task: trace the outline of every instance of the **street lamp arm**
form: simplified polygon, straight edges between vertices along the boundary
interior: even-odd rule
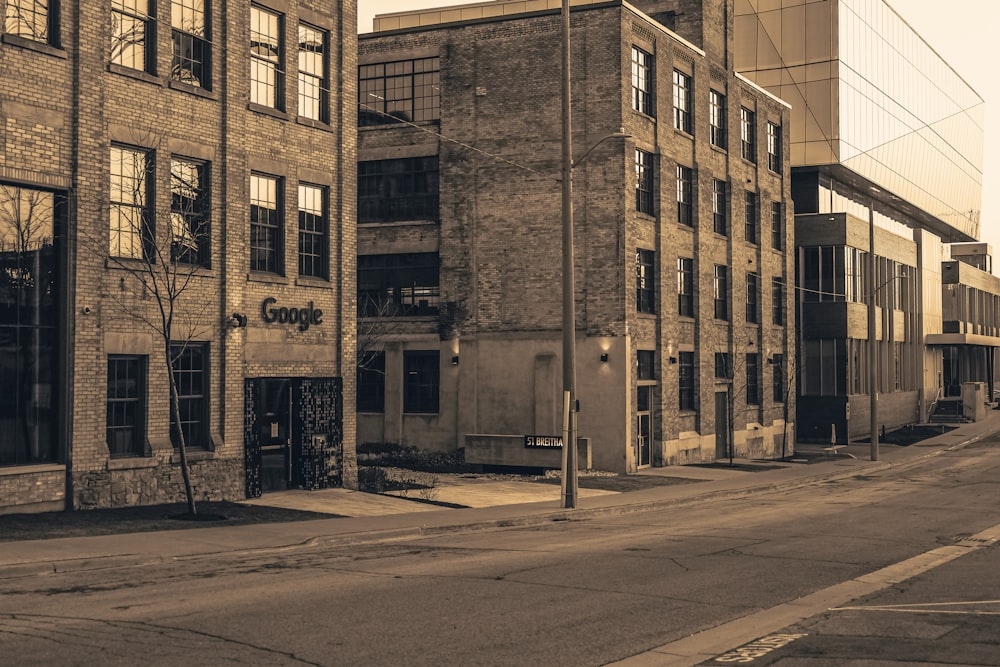
[[[601,144],[607,140],[620,138],[623,139],[631,138],[633,136],[624,132],[624,128],[622,128],[618,131],[607,135],[601,138],[588,149],[577,159],[571,162],[571,168],[575,168],[584,162],[587,157]]]

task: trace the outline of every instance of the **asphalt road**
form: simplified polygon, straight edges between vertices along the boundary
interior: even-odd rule
[[[991,438],[909,469],[687,508],[541,526],[442,536],[376,545],[231,554],[158,565],[16,579],[0,583],[0,665],[602,665],[621,660],[633,665],[712,664],[840,665],[852,663],[1000,665],[999,547],[981,533],[999,525],[1000,441]],[[693,641],[698,645],[697,660],[683,655]]]

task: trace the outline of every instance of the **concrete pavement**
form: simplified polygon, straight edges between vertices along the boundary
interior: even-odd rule
[[[577,509],[559,509],[559,484],[479,480],[463,483],[460,478],[435,486],[434,500],[467,506],[459,509],[450,509],[408,499],[337,489],[275,493],[247,502],[338,514],[337,518],[298,522],[216,527],[107,536],[50,539],[0,543],[0,580],[45,573],[93,570],[199,558],[234,552],[276,552],[308,546],[358,544],[397,540],[433,534],[541,524],[555,521],[616,515],[667,508],[798,487],[818,482],[868,474],[881,470],[918,465],[949,450],[958,449],[1000,431],[1000,411],[989,411],[985,419],[906,447],[881,445],[879,462],[869,461],[869,444],[863,443],[841,448],[837,455],[817,462],[807,454],[823,453],[822,446],[800,445],[796,451],[804,455],[790,462],[744,462],[738,468],[685,466],[646,469],[635,474],[680,477],[698,483],[672,484],[623,493],[582,489]],[[748,472],[754,465],[767,469]]]

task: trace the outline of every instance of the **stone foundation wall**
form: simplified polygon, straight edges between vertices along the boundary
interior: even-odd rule
[[[157,463],[148,467],[113,470],[89,471],[74,477],[74,509],[94,509],[181,502],[185,502],[186,498],[180,465],[176,463]],[[236,501],[245,499],[243,460],[239,459],[226,459],[189,462],[195,501]]]

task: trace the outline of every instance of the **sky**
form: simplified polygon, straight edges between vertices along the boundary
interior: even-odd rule
[[[988,47],[996,36],[996,27],[1000,18],[1000,3],[995,0],[951,0],[944,10],[941,0],[887,0],[890,4],[986,102],[983,189],[983,201],[981,219],[981,240],[992,244],[996,266],[1000,264],[1000,77],[996,73]],[[374,14],[471,3],[475,0],[358,0],[359,32],[371,32]],[[1000,265],[995,271],[1000,274]]]

